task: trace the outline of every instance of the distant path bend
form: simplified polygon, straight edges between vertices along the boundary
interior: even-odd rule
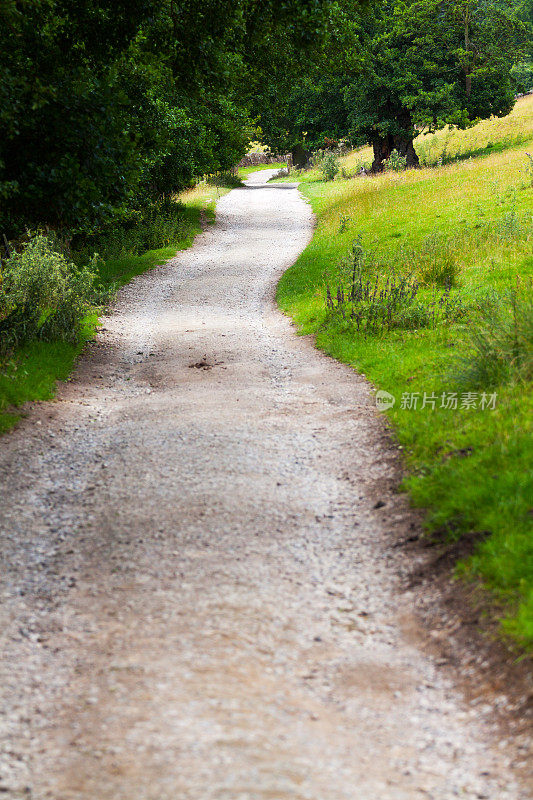
[[[218,202],[217,224],[199,236],[193,248],[122,289],[114,312],[55,403],[40,404],[0,445],[2,583],[2,721],[0,725],[0,797],[42,800],[440,800],[485,798],[508,800],[521,798],[501,752],[489,745],[490,720],[463,704],[459,692],[417,645],[417,629],[407,594],[399,592],[390,542],[413,522],[404,500],[393,493],[397,468],[365,380],[314,350],[273,307],[275,280],[297,257],[311,237],[312,213],[294,186],[265,184],[270,172],[259,172]]]

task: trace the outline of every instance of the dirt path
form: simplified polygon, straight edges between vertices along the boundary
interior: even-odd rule
[[[0,797],[66,800],[444,800],[457,797],[514,800],[528,796],[516,787],[505,750],[491,745],[490,708],[468,708],[444,672],[419,649],[408,594],[398,592],[391,540],[413,525],[404,500],[392,493],[396,465],[364,380],[314,350],[272,306],[275,278],[294,261],[311,236],[311,212],[294,187],[262,184],[269,174],[262,171],[218,202],[218,224],[200,236],[192,249],[125,288],[101,335],[55,403],[41,404],[17,430],[2,440],[0,462],[3,569],[2,644],[3,650]]]

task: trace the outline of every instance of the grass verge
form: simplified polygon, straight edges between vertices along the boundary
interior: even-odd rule
[[[279,170],[287,166],[287,162],[276,162],[271,164],[264,164],[255,166],[243,167],[239,168],[237,173],[240,179],[244,180],[251,174],[258,171],[270,170],[275,169]]]
[[[494,598],[494,614],[501,618],[503,632],[525,651],[533,649],[533,459],[531,374],[517,367],[512,355],[504,362],[506,378],[471,377],[476,354],[471,332],[480,329],[482,313],[496,321],[498,308],[509,309],[511,339],[513,335],[512,297],[518,284],[521,297],[528,296],[533,269],[533,183],[520,130],[524,119],[533,120],[533,98],[525,98],[514,111],[520,125],[509,118],[482,123],[482,132],[489,128],[493,147],[481,157],[464,160],[465,151],[483,139],[476,130],[452,134],[460,152],[457,162],[437,168],[326,182],[314,171],[302,174],[300,187],[311,203],[319,222],[311,244],[278,284],[277,299],[282,310],[294,318],[302,334],[315,334],[317,347],[366,375],[378,387],[395,397],[395,405],[387,411],[404,452],[407,475],[404,484],[414,505],[427,509],[427,533],[448,542],[464,537],[478,542],[473,554],[456,568],[466,578],[481,582]],[[405,275],[417,285],[400,311],[389,298],[389,287]],[[531,304],[518,322],[524,331],[519,363],[531,364]],[[496,322],[483,335],[493,340],[483,353],[482,363],[503,358]],[[450,134],[442,132],[423,144],[441,164],[439,149],[450,150]],[[344,160],[350,167],[361,157],[354,153]],[[442,313],[443,303],[455,310],[448,316]],[[371,294],[379,278],[377,298]],[[461,134],[468,140],[459,147]],[[433,323],[436,308],[440,322]]]

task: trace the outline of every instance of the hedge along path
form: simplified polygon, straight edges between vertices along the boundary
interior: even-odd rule
[[[308,800],[403,800],[487,797],[502,800],[528,797],[514,782],[505,747],[497,748],[490,716],[466,705],[451,679],[420,648],[410,593],[400,591],[393,542],[416,524],[403,499],[392,491],[397,481],[397,463],[365,380],[314,350],[273,307],[275,280],[296,258],[312,235],[312,214],[294,185],[266,185],[270,172],[262,171],[218,202],[218,223],[198,237],[193,248],[124,287],[103,331],[55,402],[38,406],[21,426],[3,439],[0,460],[3,573],[3,692],[1,789],[9,796],[59,800],[238,800],[266,798]]]

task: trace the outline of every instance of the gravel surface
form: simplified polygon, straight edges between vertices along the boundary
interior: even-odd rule
[[[0,746],[0,797],[64,800],[434,800],[483,798],[514,800],[531,797],[515,783],[507,742],[496,740],[490,702],[483,708],[467,705],[449,673],[423,650],[410,594],[399,590],[393,538],[409,535],[416,523],[402,496],[395,494],[397,460],[365,379],[314,350],[273,307],[275,280],[296,258],[312,235],[312,213],[293,185],[264,184],[271,172],[262,170],[218,202],[217,223],[197,238],[193,248],[125,287],[99,335],[54,403],[35,405],[26,420],[1,442],[2,650]]]

